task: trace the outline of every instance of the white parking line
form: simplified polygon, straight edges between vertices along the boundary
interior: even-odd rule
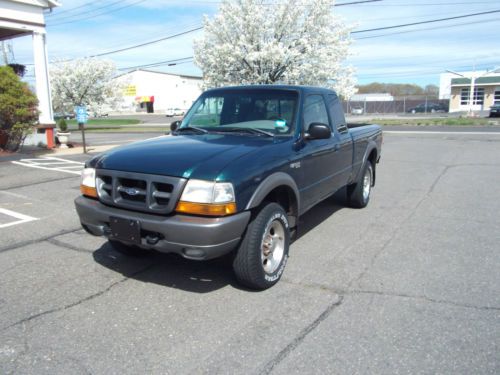
[[[78,175],[80,175],[81,171],[83,167],[84,163],[55,157],[45,157],[41,158],[20,159],[20,161],[12,161],[13,164],[20,165],[27,167],[47,170],[63,172]],[[71,170],[76,169],[78,170]],[[53,165],[53,167],[50,166]]]
[[[33,221],[39,219],[26,215],[22,214],[9,210],[1,208],[0,209],[0,214],[2,214],[16,218],[18,220],[4,224],[0,224],[0,229],[3,228],[11,226],[28,222]]]

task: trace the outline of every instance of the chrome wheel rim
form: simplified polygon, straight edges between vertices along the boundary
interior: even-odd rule
[[[280,220],[273,220],[267,227],[261,243],[261,258],[264,271],[269,274],[274,273],[278,268],[283,258],[285,246],[285,230]]]
[[[371,169],[369,168],[367,168],[363,179],[363,197],[364,201],[367,201],[369,197],[370,193],[371,185]]]

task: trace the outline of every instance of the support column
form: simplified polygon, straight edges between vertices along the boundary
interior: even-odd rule
[[[53,128],[56,126],[53,118],[53,113],[51,97],[48,64],[46,45],[46,37],[45,33],[33,32],[33,47],[34,63],[36,83],[36,92],[39,103],[38,108],[40,112],[39,117],[39,122],[40,128],[45,129],[45,133],[47,137],[46,143],[49,148],[54,147],[54,135]]]

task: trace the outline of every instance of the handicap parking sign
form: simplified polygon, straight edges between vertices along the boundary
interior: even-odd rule
[[[86,108],[83,106],[77,106],[75,109],[77,122],[80,123],[86,123],[88,118],[88,116]]]

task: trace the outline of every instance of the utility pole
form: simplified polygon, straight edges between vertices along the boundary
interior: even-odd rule
[[[474,95],[476,71],[475,70],[475,62],[474,60],[473,67],[473,72],[471,78],[471,83],[469,95],[469,116],[473,116],[473,115]]]
[[[2,40],[1,44],[2,48],[3,60],[5,65],[7,65],[9,64],[7,52],[7,48],[4,40],[3,42]]]

